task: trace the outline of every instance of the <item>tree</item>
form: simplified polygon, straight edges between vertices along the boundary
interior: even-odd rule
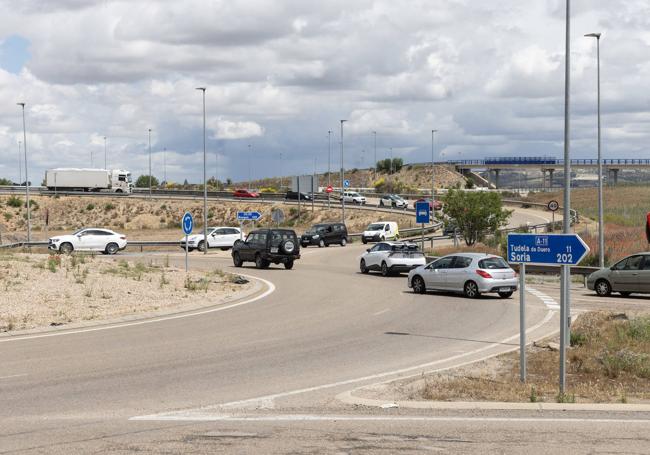
[[[391,158],[387,158],[376,163],[376,168],[378,172],[383,172],[390,173],[399,172],[403,166],[403,158],[393,158],[391,162]]]
[[[13,185],[12,181],[8,179],[4,178],[0,178],[0,185],[10,186]]]
[[[138,188],[148,188],[150,183],[149,182],[149,175],[140,175],[137,179],[135,185]],[[151,185],[152,187],[156,187],[159,185],[159,181],[155,176],[151,176]]]
[[[468,246],[474,245],[478,241],[482,241],[489,233],[496,233],[498,229],[506,225],[513,211],[503,209],[500,193],[490,192],[469,192],[451,189],[444,198],[445,212],[449,217],[453,219]]]

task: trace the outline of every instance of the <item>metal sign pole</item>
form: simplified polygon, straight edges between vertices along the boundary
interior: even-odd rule
[[[424,228],[425,224],[423,222],[421,225],[421,239],[422,247],[421,247],[424,252]]]
[[[521,262],[520,267],[520,381],[525,384],[526,380],[526,336],[525,313],[525,284],[526,264]]]
[[[185,267],[186,275],[188,272],[188,236],[186,233],[185,238]]]

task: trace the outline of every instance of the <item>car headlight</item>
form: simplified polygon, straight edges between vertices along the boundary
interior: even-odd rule
[[[317,239],[321,236],[317,235],[314,235],[313,234],[312,239]]]

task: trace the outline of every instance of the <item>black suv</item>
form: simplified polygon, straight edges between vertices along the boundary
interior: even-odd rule
[[[283,263],[286,269],[290,269],[294,266],[294,261],[300,258],[298,240],[296,234],[293,230],[285,229],[261,229],[250,232],[245,241],[238,240],[234,243],[232,251],[233,264],[237,267],[241,267],[244,262],[255,262],[256,268],[268,268],[271,263],[279,264]]]
[[[348,233],[345,224],[341,223],[321,223],[313,226],[304,234],[302,235],[300,240],[301,246],[306,247],[309,245],[317,245],[321,247],[329,246],[331,244],[338,244],[342,246],[346,246],[348,239]]]
[[[312,199],[310,195],[306,193],[302,192],[298,193],[297,191],[288,191],[285,196],[285,200],[305,200],[309,201]]]

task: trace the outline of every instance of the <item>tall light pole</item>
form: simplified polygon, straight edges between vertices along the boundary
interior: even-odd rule
[[[328,187],[331,186],[331,137],[332,131],[328,129],[328,178],[327,183],[328,181]],[[332,208],[331,207],[330,193],[328,191],[328,209]]]
[[[390,147],[390,173],[392,176],[393,172],[393,149],[394,148]]]
[[[432,175],[431,187],[432,191],[431,193],[432,195],[432,206],[433,206],[435,199],[435,175],[434,154],[434,134],[439,130],[431,130],[431,153]]]
[[[377,178],[377,132],[373,130],[374,140],[374,179],[376,182]]]
[[[25,175],[26,197],[27,219],[27,241],[31,243],[31,218],[30,197],[29,188],[30,184],[28,176],[27,149],[26,133],[25,112],[25,103],[21,102],[16,104],[22,107],[23,131],[23,143],[24,157]]]
[[[149,154],[149,198],[153,197],[152,196],[152,177],[151,162],[152,164],[151,155],[151,133],[152,129],[150,127],[148,130]]]
[[[250,192],[251,188],[251,163],[252,157],[251,159],[252,153],[252,148],[251,144],[248,144],[248,152],[249,150],[248,157],[248,189]]]
[[[280,190],[282,190],[283,184],[283,176],[281,171],[280,176]],[[282,152],[280,152],[280,163],[282,163]]]
[[[341,158],[341,167],[340,171],[341,185],[342,219],[342,223],[345,223],[345,200],[343,196],[344,192],[344,157],[343,134],[343,125],[348,120],[340,120],[340,135],[341,155],[340,160]]]
[[[165,183],[165,184],[167,183],[166,172],[166,147],[164,147],[163,152],[163,180]]]
[[[18,184],[21,185],[22,183],[22,164],[21,151],[21,147],[22,141],[18,141],[18,155],[19,173],[19,177]]]
[[[204,254],[207,254],[208,250],[207,221],[208,217],[207,210],[207,177],[206,170],[207,166],[206,149],[206,120],[205,97],[206,87],[199,87],[195,89],[202,91],[203,107],[203,185],[204,193],[203,216],[204,245]]]
[[[103,137],[104,141],[104,146],[105,164],[104,169],[107,169],[107,137],[105,136]]]
[[[600,58],[599,47],[601,33],[591,33],[584,36],[589,37],[596,38],[597,44],[597,139],[598,143],[597,148],[598,184],[598,203],[599,247],[599,268],[605,268],[604,257],[604,217],[603,194],[602,156],[601,153],[601,122],[600,91]]]

